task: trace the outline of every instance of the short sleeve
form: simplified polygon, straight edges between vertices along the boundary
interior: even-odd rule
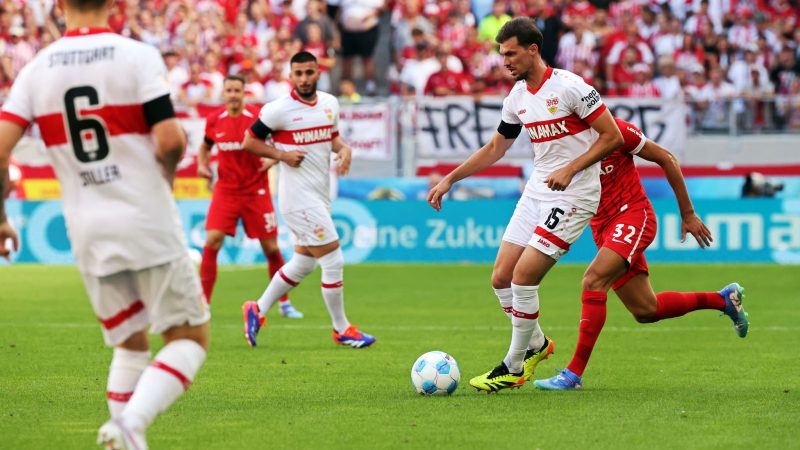
[[[634,155],[639,153],[646,143],[647,139],[643,132],[636,126],[620,119],[616,119],[616,122],[623,136],[623,141],[622,150]]]
[[[139,64],[135,69],[139,79],[138,93],[139,101],[143,104],[160,97],[170,95],[169,84],[167,77],[167,70],[162,57],[156,48],[142,43],[139,48],[142,53],[142,59]]]
[[[332,138],[335,138],[339,136],[339,130],[340,106],[338,100],[334,96],[333,103],[333,117]]]
[[[508,124],[517,125],[521,125],[522,123],[517,114],[513,110],[511,106],[509,97],[506,97],[503,101],[501,116],[501,121]]]
[[[27,64],[18,75],[12,87],[6,100],[3,104],[0,114],[0,120],[3,120],[15,123],[25,128],[33,121],[35,117],[33,109],[31,92],[28,88],[28,81],[30,78],[31,64]]]
[[[205,143],[210,146],[215,143],[214,136],[214,129],[216,125],[218,114],[217,110],[207,116],[205,125],[204,138]]]
[[[604,112],[607,108],[603,102],[597,90],[577,76],[573,84],[567,89],[568,97],[567,99],[570,103],[569,108],[583,120],[588,123],[592,122]]]

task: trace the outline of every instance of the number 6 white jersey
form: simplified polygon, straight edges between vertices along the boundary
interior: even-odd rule
[[[596,140],[598,135],[589,124],[607,109],[596,90],[578,76],[565,70],[548,68],[541,85],[536,89],[529,88],[524,80],[517,83],[503,102],[502,121],[523,126],[530,137],[534,150],[534,170],[525,188],[524,195],[542,201],[564,200],[593,212],[597,212],[601,191],[598,163],[575,175],[564,192],[550,190],[544,182],[551,173],[563,167],[587,151]]]
[[[109,29],[83,29],[66,32],[65,37],[42,50],[19,74],[4,105],[0,118],[25,126],[35,121],[39,127],[61,187],[67,229],[78,265],[82,272],[99,277],[126,270],[138,270],[166,263],[183,255],[186,251],[176,206],[155,155],[155,144],[150,134],[150,124],[172,115],[171,105],[162,103],[169,97],[165,66],[157,48],[114,34]]]

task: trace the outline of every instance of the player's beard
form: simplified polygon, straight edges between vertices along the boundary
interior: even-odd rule
[[[300,97],[304,100],[311,100],[316,95],[317,83],[318,82],[311,83],[311,87],[308,93],[304,93],[300,91],[299,87],[295,87],[295,90]]]

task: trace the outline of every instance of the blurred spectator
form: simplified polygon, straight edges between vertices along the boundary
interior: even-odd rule
[[[765,86],[771,84],[769,80],[769,75],[765,67],[757,62],[757,53],[758,49],[755,44],[751,44],[745,47],[744,57],[732,63],[728,71],[728,78],[732,83],[739,93],[753,89],[752,71],[756,71],[757,75],[756,83],[761,86]]]
[[[338,49],[340,45],[337,27],[334,23],[325,13],[325,3],[320,0],[309,0],[306,6],[306,16],[297,25],[294,30],[294,36],[299,39],[305,45],[309,40],[307,32],[307,27],[312,24],[316,24],[321,29],[323,41],[328,48],[333,49]]]
[[[287,76],[284,63],[277,61],[273,61],[271,69],[267,77],[267,80],[264,86],[264,93],[263,102],[269,102],[289,94],[293,88],[292,84],[289,81]]]
[[[709,80],[699,93],[699,101],[697,104],[698,109],[704,111],[703,119],[701,125],[705,128],[710,130],[727,128],[729,124],[730,102],[737,94],[736,89],[733,85],[725,80],[722,70],[718,68],[713,68],[709,74]]]
[[[189,106],[195,106],[200,103],[212,101],[212,86],[210,82],[202,78],[202,70],[199,64],[195,63],[190,66],[189,80],[182,85],[179,95],[180,102]]]
[[[210,87],[209,99],[213,102],[221,102],[222,98],[222,93],[225,75],[222,71],[219,58],[216,53],[210,52],[205,55],[204,62],[204,69],[201,75],[202,80],[206,81]],[[250,68],[252,68],[253,63],[249,60],[244,60],[241,62],[247,61]]]
[[[367,95],[376,95],[375,68],[373,55],[379,36],[379,16],[381,9],[384,5],[384,0],[341,0],[340,20],[342,25],[342,54],[343,58],[342,77],[348,79],[352,79],[353,71],[353,60],[357,57],[361,59],[366,83],[365,91]]]
[[[428,79],[423,90],[425,95],[441,96],[462,95],[467,95],[470,91],[470,83],[466,76],[462,73],[454,71],[448,68],[448,59],[450,55],[446,51],[440,50],[436,52],[436,59],[440,67],[438,71],[432,74]]]
[[[323,91],[330,92],[331,86],[330,69],[335,65],[336,61],[334,54],[333,49],[329,48],[323,38],[323,32],[320,26],[316,23],[308,23],[306,26],[306,33],[307,41],[303,47],[303,50],[307,51],[316,57],[318,62],[321,74],[318,83],[318,88]]]
[[[638,63],[633,66],[634,80],[621,94],[622,95],[628,97],[642,98],[659,97],[661,94],[657,86],[653,81],[651,67],[643,63]]]
[[[421,14],[422,6],[419,0],[403,0],[396,5],[400,8],[393,13],[393,26],[392,47],[395,54],[395,61],[399,61],[400,55],[413,48],[420,38],[426,35],[432,36],[434,33],[434,28],[430,21]]]
[[[347,79],[343,79],[340,83],[340,94],[339,99],[340,103],[345,104],[353,104],[361,102],[361,95],[357,91],[355,83],[351,80]]]
[[[776,93],[781,94],[789,94],[794,80],[800,78],[800,63],[790,47],[784,47],[778,55],[776,63],[770,73],[770,79],[775,87]]]
[[[611,66],[611,71],[610,84],[607,91],[612,95],[620,95],[628,90],[635,79],[634,66],[638,64],[638,54],[635,46],[630,46],[622,52],[621,60],[616,64]]]
[[[439,70],[440,66],[436,59],[433,57],[434,53],[432,46],[426,42],[420,42],[415,49],[415,59],[407,60],[399,76],[399,80],[401,84],[401,94],[406,96],[415,94],[419,96],[423,95],[425,86],[430,76]]]
[[[495,0],[495,1],[492,7],[492,13],[481,19],[478,28],[478,39],[482,41],[493,41],[502,26],[511,19],[511,16],[506,13],[505,2],[501,0]]]
[[[658,68],[660,75],[654,79],[653,83],[657,88],[663,98],[670,99],[682,99],[683,95],[681,83],[677,73],[675,64],[673,59],[665,56],[660,58],[658,61]]]
[[[735,16],[735,22],[728,32],[728,38],[731,44],[739,48],[743,48],[751,44],[755,44],[758,34],[757,28],[753,22],[753,10],[748,6],[742,6],[737,12]]]
[[[568,32],[561,37],[559,45],[558,55],[556,59],[557,66],[569,71],[574,71],[574,64],[577,59],[583,60],[593,67],[597,61],[597,56],[595,49],[597,42],[596,38],[592,32],[587,29],[587,25],[583,16],[579,15],[573,18],[572,23],[572,31]]]
[[[179,64],[180,58],[176,52],[172,51],[167,51],[163,56],[167,69],[167,78],[170,88],[171,96],[173,100],[177,100],[183,85],[189,80],[189,75],[186,69]]]

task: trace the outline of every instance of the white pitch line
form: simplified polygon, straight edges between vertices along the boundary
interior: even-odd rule
[[[728,324],[720,324],[720,326],[708,327],[666,327],[660,326],[656,327],[643,325],[639,326],[605,326],[602,330],[611,332],[652,333],[695,332],[708,332],[726,329]],[[397,325],[389,326],[370,326],[368,330],[383,331],[456,331],[473,332],[506,330],[504,326],[433,326],[417,325],[413,326]],[[28,323],[0,322],[0,327],[33,328],[99,328],[100,324],[74,322],[56,323],[38,323],[32,324]],[[271,326],[279,329],[302,330],[330,330],[330,324],[318,325],[281,324],[276,325],[272,321]],[[800,327],[775,326],[757,327],[751,327],[750,331],[755,333],[762,332],[795,332],[800,331]],[[576,331],[578,326],[544,326],[544,331]],[[242,324],[220,324],[212,321],[212,329],[241,329]]]

